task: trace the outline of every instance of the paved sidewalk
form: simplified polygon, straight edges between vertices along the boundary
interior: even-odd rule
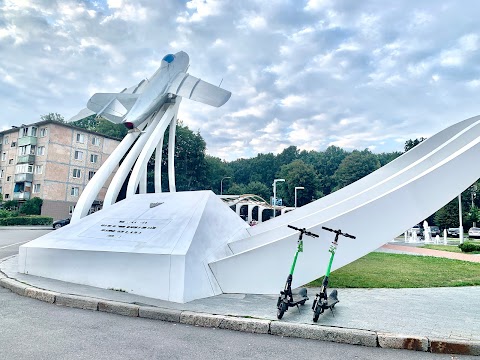
[[[397,251],[403,253],[408,253],[426,256],[440,257],[445,258],[465,261],[472,262],[476,262],[480,263],[480,255],[459,253],[422,248],[413,246],[409,246],[406,244],[402,245],[398,244],[386,244],[382,246],[382,249]]]
[[[313,323],[311,306],[316,289],[308,289],[310,299],[304,307],[290,308],[281,321],[276,320],[276,300],[278,295],[225,294],[181,304],[110,290],[102,289],[17,273],[17,255],[0,262],[0,269],[9,279],[0,279],[0,285],[20,294],[60,305],[79,307],[94,310],[115,312],[124,315],[154,318],[169,321],[182,322],[200,326],[211,326],[251,332],[262,332],[276,335],[302,337],[372,346],[413,349],[424,351],[480,355],[480,312],[471,307],[480,300],[480,287],[413,289],[339,289],[339,300],[334,313],[328,311],[321,316],[317,324]]]

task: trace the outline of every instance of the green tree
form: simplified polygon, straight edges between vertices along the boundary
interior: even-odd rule
[[[380,166],[384,166],[398,157],[402,155],[402,153],[397,151],[389,153],[381,153],[377,154],[377,157],[379,161],[380,165]]]
[[[406,152],[408,151],[419,144],[425,140],[427,139],[423,137],[420,137],[418,140],[417,138],[413,140],[410,139],[405,142],[404,148],[404,152]]]
[[[214,157],[209,155],[205,155],[206,171],[206,189],[209,189],[213,191],[217,194],[220,194],[222,178],[226,177],[230,177],[230,179],[225,179],[222,184],[223,184],[223,193],[228,195],[228,189],[233,180],[232,177],[232,172],[229,167],[227,162],[217,157]]]
[[[242,195],[248,193],[246,192],[246,188],[245,186],[241,184],[233,183],[229,188],[229,195]]]
[[[355,150],[343,160],[334,175],[337,182],[336,190],[346,186],[358,180],[376,170],[381,166],[376,156],[367,149],[361,151]]]
[[[267,201],[268,202],[270,201],[270,197],[272,193],[272,190],[264,184],[258,181],[253,181],[248,184],[245,188],[245,193],[257,195],[261,197]]]
[[[285,179],[285,183],[277,183],[277,197],[282,197],[284,205],[290,206],[294,206],[295,187],[303,186],[305,189],[297,191],[297,206],[301,206],[307,203],[311,202],[312,198],[316,198],[318,195],[318,180],[313,166],[305,164],[302,160],[296,160],[286,165],[283,165],[277,174],[277,178],[281,178]]]
[[[319,178],[320,184],[320,189],[323,194],[327,195],[331,193],[337,184],[336,179],[334,175],[340,165],[345,158],[348,154],[348,152],[336,146],[329,146],[324,152],[318,154],[316,163],[314,166]]]
[[[61,114],[55,113],[49,113],[45,115],[41,115],[40,117],[42,121],[55,121],[65,123],[65,119],[64,118]]]
[[[455,198],[435,213],[434,220],[435,224],[441,228],[458,227],[459,225],[459,217],[458,198]]]
[[[96,118],[96,115],[92,115],[85,118],[71,123],[71,125],[91,131],[96,132],[103,135],[121,139],[128,133],[128,129],[122,124],[115,124],[105,119],[101,118]]]
[[[37,197],[35,197],[29,200],[28,200],[22,204],[19,211],[21,214],[30,215],[40,215],[41,213],[41,209],[43,202],[43,200]]]

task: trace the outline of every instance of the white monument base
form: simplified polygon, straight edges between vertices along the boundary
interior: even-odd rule
[[[239,217],[211,191],[144,194],[135,195],[67,226],[36,239],[20,247],[19,256],[19,271],[23,273],[103,288],[121,290],[140,295],[177,302],[185,302],[218,294],[222,292],[209,267],[209,263],[233,254],[227,246],[228,240],[237,236],[246,237],[248,225]]]

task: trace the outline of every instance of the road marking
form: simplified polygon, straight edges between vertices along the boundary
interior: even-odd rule
[[[30,241],[30,240],[28,241],[20,242],[12,244],[6,246],[0,247],[0,249],[2,249],[17,245],[26,243]]]

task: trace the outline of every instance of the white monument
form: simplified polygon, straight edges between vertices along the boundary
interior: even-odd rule
[[[318,239],[305,238],[303,256],[297,263],[293,286],[300,286],[323,275],[330,256],[328,249],[332,239],[321,227],[340,229],[356,236],[356,240],[347,238],[340,240],[332,270],[339,268],[373,251],[414,223],[425,218],[446,204],[480,177],[480,168],[473,168],[459,177],[457,170],[477,161],[480,151],[480,116],[468,119],[445,129],[373,173],[348,186],[325,197],[251,228],[211,192],[174,192],[173,155],[169,150],[169,193],[160,193],[158,165],[156,169],[155,194],[145,194],[145,163],[158,145],[168,124],[174,124],[180,96],[219,106],[228,99],[230,93],[185,74],[187,64],[175,67],[175,59],[185,59],[185,52],[165,57],[159,70],[149,82],[113,95],[94,95],[89,103],[90,110],[133,128],[85,189],[70,225],[20,246],[19,269],[25,273],[105,288],[113,288],[162,299],[183,302],[220,293],[276,293],[282,288],[296,248],[298,235],[288,224],[307,229],[320,235]],[[103,210],[85,217],[98,189],[125,157],[108,191],[108,202]],[[115,204],[118,187],[133,166],[126,199]],[[166,86],[157,89],[155,79]],[[168,72],[167,80],[162,80],[164,71]],[[142,89],[145,96],[137,95]]]

